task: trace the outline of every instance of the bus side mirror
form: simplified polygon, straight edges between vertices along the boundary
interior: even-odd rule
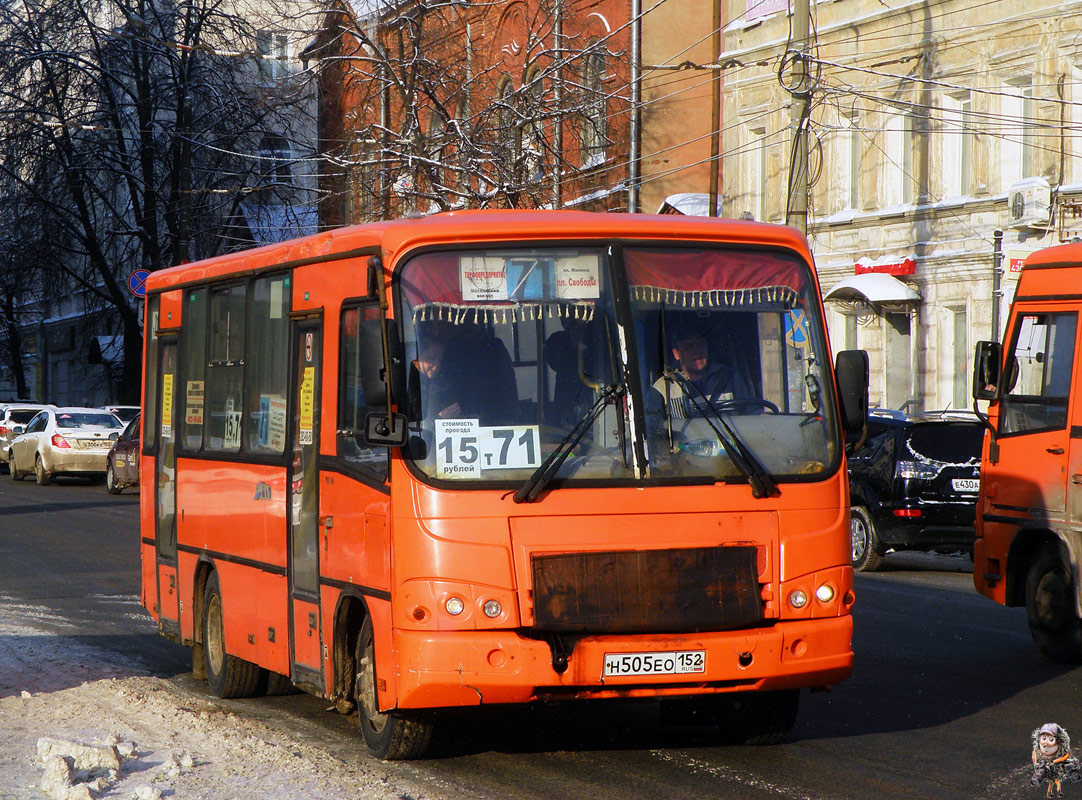
[[[378,446],[400,447],[405,444],[407,437],[407,428],[405,415],[399,414],[389,414],[385,412],[370,412],[365,417],[364,442],[369,445]]]
[[[868,410],[869,362],[867,353],[862,350],[839,351],[836,358],[835,373],[843,430],[848,431],[857,431],[864,427]]]
[[[979,341],[976,346],[975,354],[972,393],[974,400],[993,400],[997,398],[1001,374],[1002,354],[1002,347],[999,342],[991,341]]]

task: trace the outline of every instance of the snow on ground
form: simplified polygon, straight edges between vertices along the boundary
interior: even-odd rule
[[[208,694],[193,693],[176,682],[152,676],[135,660],[87,644],[70,625],[43,609],[0,596],[0,800],[96,800],[100,798],[142,800],[164,798],[220,800],[345,800],[395,800],[424,797],[426,792],[380,773],[378,762],[348,763],[270,726],[230,711]]]

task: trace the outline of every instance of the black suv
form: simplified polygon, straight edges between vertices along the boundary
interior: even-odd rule
[[[962,412],[932,412],[908,418],[899,412],[874,412],[869,413],[866,437],[850,443],[849,468],[851,503],[852,565],[856,571],[875,571],[888,550],[916,549],[971,552],[973,548],[975,511],[979,488],[981,450],[984,428],[975,415]]]

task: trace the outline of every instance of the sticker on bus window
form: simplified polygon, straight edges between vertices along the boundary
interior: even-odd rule
[[[491,470],[535,468],[541,463],[538,426],[505,426],[481,427],[477,419],[459,419],[455,420],[436,420],[436,473],[438,477],[461,478],[481,478],[483,471]]]
[[[284,396],[278,395],[261,395],[258,434],[258,445],[280,453],[284,448],[286,429],[286,400]]]
[[[299,431],[298,442],[302,445],[312,445],[314,441],[314,404],[315,382],[315,367],[304,367],[299,400]]]
[[[563,299],[597,299],[600,295],[599,268],[596,256],[581,256],[574,259],[562,259],[556,262],[555,269],[555,275],[556,297]]]
[[[463,301],[495,301],[508,299],[508,284],[506,264],[503,258],[493,258],[465,256],[459,260],[459,273],[460,289]]]
[[[187,382],[186,389],[186,398],[185,421],[188,425],[203,425],[204,397],[204,381],[198,381],[192,380]]]
[[[242,413],[239,411],[227,411],[225,417],[225,426],[223,448],[227,450],[239,450],[241,442],[241,429]]]
[[[173,407],[173,393],[174,375],[171,373],[164,373],[162,377],[162,396],[161,435],[167,439],[172,436]]]

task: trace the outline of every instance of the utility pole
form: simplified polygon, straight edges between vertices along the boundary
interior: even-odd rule
[[[713,0],[712,66],[711,89],[711,144],[709,186],[709,206],[708,217],[718,217],[719,176],[721,103],[721,71],[720,67],[721,39],[721,0]]]
[[[811,93],[810,74],[808,67],[810,51],[810,15],[809,0],[795,0],[793,9],[793,49],[785,55],[792,65],[791,84],[788,89],[792,97],[791,112],[791,122],[793,131],[791,167],[786,219],[787,224],[807,235],[808,197],[809,190],[808,171],[808,119],[810,112]]]
[[[629,174],[628,209],[629,213],[639,213],[640,208],[641,134],[641,31],[642,5],[641,0],[631,0],[631,74],[630,101],[631,107],[629,155]]]

